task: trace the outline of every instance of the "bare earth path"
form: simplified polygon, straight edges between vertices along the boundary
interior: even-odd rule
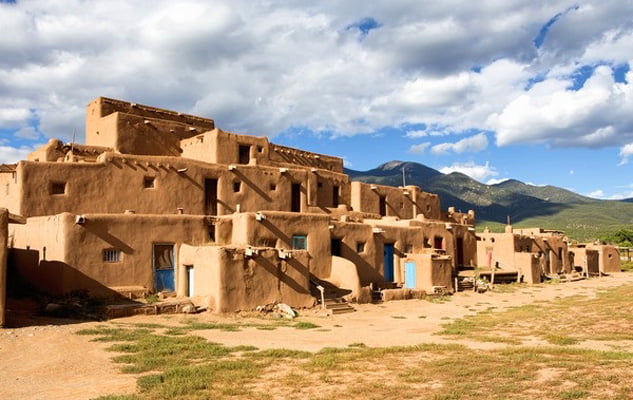
[[[620,273],[610,277],[553,285],[522,286],[512,293],[490,293],[478,294],[470,292],[458,293],[446,302],[438,304],[423,300],[394,301],[378,305],[354,305],[358,312],[327,317],[316,316],[309,311],[304,312],[301,319],[320,325],[319,329],[303,330],[286,327],[269,330],[246,328],[238,332],[214,330],[193,332],[210,340],[228,345],[249,344],[261,349],[278,348],[317,351],[324,347],[344,347],[358,342],[373,347],[430,343],[455,342],[433,334],[441,329],[441,325],[455,319],[493,307],[497,310],[574,295],[593,296],[602,289],[633,284],[633,273]],[[133,393],[136,389],[136,376],[118,373],[118,366],[109,360],[114,354],[104,350],[109,343],[90,342],[91,336],[75,335],[76,331],[92,327],[100,323],[64,321],[32,318],[20,323],[25,327],[0,329],[0,399],[87,399],[111,393]],[[148,322],[177,326],[183,320],[197,317],[200,321],[247,322],[248,318],[201,314],[195,316],[173,315],[128,317],[107,322],[111,324],[130,324]],[[476,348],[486,348],[502,346],[498,344],[462,340],[458,342]],[[252,319],[261,324],[262,319]]]

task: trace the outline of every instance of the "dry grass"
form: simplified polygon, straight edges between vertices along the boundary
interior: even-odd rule
[[[621,287],[600,293],[595,299],[575,297],[497,312],[491,310],[446,325],[445,333],[460,338],[501,341],[516,344],[533,335],[556,345],[535,347],[515,345],[488,351],[476,350],[457,344],[437,344],[376,348],[358,342],[345,348],[327,348],[315,353],[286,349],[260,350],[250,346],[229,347],[192,335],[191,329],[225,329],[215,324],[204,327],[187,323],[177,335],[170,335],[165,326],[148,324],[124,327],[110,323],[80,333],[96,336],[94,340],[112,342],[111,350],[118,353],[113,359],[121,364],[124,372],[138,374],[138,391],[134,396],[101,396],[101,400],[190,399],[329,399],[351,397],[367,399],[391,399],[414,398],[439,400],[462,399],[612,399],[621,400],[633,398],[633,352],[625,345],[622,351],[598,351],[568,346],[583,340],[633,340],[633,287]],[[298,330],[305,326],[292,323]]]

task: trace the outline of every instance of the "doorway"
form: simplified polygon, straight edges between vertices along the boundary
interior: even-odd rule
[[[301,185],[298,183],[292,183],[291,188],[291,212],[300,212],[301,210]]]
[[[390,282],[394,282],[394,243],[384,243],[384,276],[385,281]]]
[[[413,261],[409,261],[405,262],[405,288],[416,288],[416,263]]]
[[[217,197],[218,179],[205,178],[205,215],[217,215]]]
[[[456,239],[456,266],[463,266],[464,264],[464,240],[461,236]]]
[[[153,244],[153,266],[155,282],[155,292],[166,291],[174,291],[174,267],[175,263],[174,256],[174,244]]]

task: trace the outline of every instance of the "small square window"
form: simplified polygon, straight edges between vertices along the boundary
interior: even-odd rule
[[[275,191],[277,189],[277,185],[275,183],[271,183],[269,187],[270,191]]]
[[[121,260],[121,251],[118,249],[104,249],[103,252],[103,260],[104,262],[113,263],[120,262]]]
[[[357,249],[356,249],[358,253],[363,253],[365,250],[365,242],[357,242]]]
[[[237,181],[238,182],[233,182],[233,191],[237,193],[238,192],[240,192],[241,188],[241,182]]]
[[[64,182],[53,182],[51,185],[50,190],[50,194],[55,195],[62,195],[66,194],[66,183]]]
[[[155,177],[153,177],[145,176],[143,182],[143,187],[146,189],[150,189],[155,188]]]
[[[292,249],[299,250],[306,250],[307,248],[307,236],[295,235],[292,238]]]
[[[261,153],[264,151],[264,148],[261,146],[257,146],[257,150],[260,154]]]

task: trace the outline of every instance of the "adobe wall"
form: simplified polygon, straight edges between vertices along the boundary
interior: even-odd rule
[[[604,273],[621,272],[621,265],[620,254],[618,250],[615,246],[609,245],[598,245],[592,244],[587,246],[588,248],[596,250],[599,252],[599,264],[600,272]]]
[[[18,174],[17,170],[8,169],[0,172],[0,207],[7,208],[11,213],[20,214],[21,187],[18,183]]]
[[[416,217],[417,215],[422,214],[429,219],[440,219],[440,209],[439,196],[423,192],[417,186],[407,186],[404,188],[399,188],[388,186],[369,184],[355,181],[351,183],[351,202],[352,208],[356,211],[360,211],[381,215],[381,198],[385,199],[384,216],[390,216],[397,217],[401,219],[411,219]]]
[[[162,109],[107,98],[99,97],[88,104],[86,112],[86,144],[113,148],[123,153],[136,154],[171,155],[178,155],[180,151],[179,140],[189,137],[215,128],[213,120]]]
[[[308,179],[309,172],[302,169],[295,169],[283,172],[273,167],[240,166],[230,171],[226,166],[212,165],[176,157],[127,156],[104,152],[97,163],[19,162],[13,183],[8,173],[0,174],[7,183],[11,196],[0,198],[0,205],[10,208],[12,212],[27,216],[51,215],[67,211],[77,213],[120,213],[129,209],[148,214],[173,214],[181,207],[186,214],[205,214],[205,179],[217,179],[217,215],[223,215],[235,212],[239,203],[241,211],[273,210],[291,211],[291,185],[298,182],[301,186],[301,211],[307,211],[309,196],[317,197],[317,183]],[[60,184],[65,188],[63,194],[53,194],[53,184]],[[154,179],[152,187],[146,188],[145,179]],[[347,200],[344,190],[339,198],[342,204]]]
[[[577,267],[581,268],[583,273],[588,273],[593,275],[600,273],[599,256],[599,251],[595,249],[588,249],[585,247],[570,247],[569,250],[573,255],[573,262],[572,267]]]
[[[343,158],[310,152],[289,147],[273,144],[271,144],[271,150],[269,153],[269,160],[273,165],[284,166],[300,165],[302,166],[327,170],[338,173],[343,173]]]
[[[524,283],[533,284],[542,282],[541,275],[541,260],[536,254],[524,252],[522,253],[517,252],[514,256],[514,264],[517,268],[519,275],[519,277]]]
[[[3,327],[5,322],[6,296],[6,288],[7,282],[6,278],[7,266],[7,257],[8,251],[7,247],[8,239],[8,228],[9,214],[7,209],[0,208],[0,327]]]
[[[372,282],[384,282],[383,265],[383,256],[384,244],[381,238],[373,233],[372,226],[358,222],[333,222],[329,224],[332,226],[328,240],[337,239],[341,241],[341,252],[340,257],[350,261],[355,264],[361,285],[365,286]],[[357,252],[359,244],[363,244],[363,252]]]
[[[306,251],[294,251],[291,259],[285,260],[279,259],[276,249],[261,249],[258,254],[251,257],[246,256],[244,249],[231,246],[211,246],[199,247],[181,246],[179,268],[184,268],[188,265],[194,268],[195,280],[193,301],[208,306],[215,312],[233,312],[243,310],[252,310],[261,305],[283,302],[297,309],[314,306],[314,298],[310,295],[309,271],[306,267],[309,263],[309,257]]]
[[[48,216],[28,218],[26,225],[11,225],[9,233],[11,237],[11,252],[14,269],[26,283],[41,291],[57,295],[61,295],[66,291],[65,284],[71,271],[67,263],[66,244],[67,238],[67,222],[72,216],[68,213]],[[87,248],[83,248],[79,251],[91,251]]]
[[[53,294],[64,294],[74,290],[87,290],[97,296],[111,295],[111,287],[141,286],[150,290],[154,289],[153,268],[153,244],[174,244],[175,255],[182,243],[197,244],[208,243],[208,224],[203,216],[172,215],[161,216],[127,214],[121,215],[97,214],[85,214],[85,224],[75,224],[76,216],[70,212],[48,217],[29,218],[26,225],[13,228],[17,267],[25,279],[40,289]],[[117,262],[104,261],[105,249],[121,249],[121,259]]]
[[[494,267],[497,265],[504,270],[517,270],[517,266],[515,263],[515,235],[511,233],[482,233],[478,236],[482,239],[477,241],[477,266],[485,268]]]
[[[432,254],[408,254],[407,257],[402,259],[402,267],[404,270],[406,262],[414,262],[416,271],[415,288],[424,290],[427,293],[434,293],[434,287],[439,286],[444,287],[451,291],[453,286],[453,271],[451,257]]]
[[[292,236],[298,235],[307,237],[307,248],[309,264],[302,266],[320,279],[325,279],[331,275],[331,255],[329,223],[328,215],[282,212],[264,212],[265,219],[257,222],[255,213],[244,213],[233,215],[233,234],[231,244],[238,246],[271,247],[288,250],[292,250]]]

